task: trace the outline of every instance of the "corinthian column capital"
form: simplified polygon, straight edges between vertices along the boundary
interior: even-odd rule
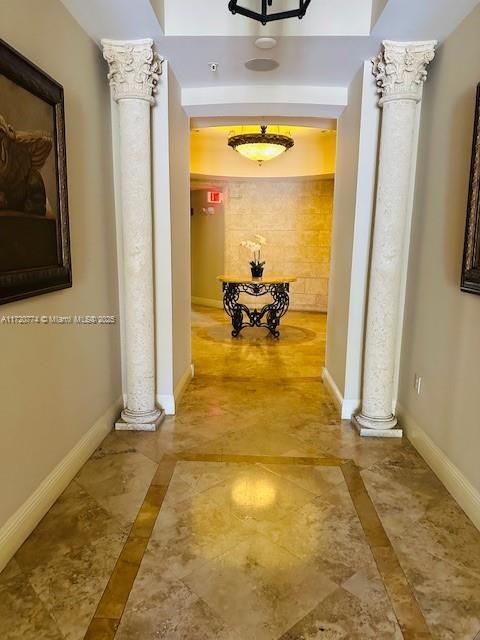
[[[161,72],[162,59],[158,57],[153,48],[153,40],[149,39],[126,41],[121,41],[102,39],[103,55],[109,66],[108,78],[113,91],[113,97],[117,101],[124,99],[142,99],[153,103],[157,85]]]
[[[376,78],[378,91],[381,95],[380,107],[387,101],[398,100],[412,100],[418,103],[421,99],[421,88],[427,76],[427,66],[434,58],[437,41],[411,42],[404,42],[384,41],[382,51],[377,58],[373,59],[373,73]]]

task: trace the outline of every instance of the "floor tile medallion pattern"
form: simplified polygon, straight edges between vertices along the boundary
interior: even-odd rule
[[[320,378],[324,352],[325,317],[318,314],[288,313],[279,342],[259,330],[249,330],[233,341],[228,322],[219,310],[196,309],[193,315],[193,340],[196,375],[183,397],[176,417],[168,418],[157,433],[111,433],[0,575],[0,638],[8,640],[163,640],[365,640],[475,640],[480,630],[480,535],[407,441],[361,440],[349,424],[341,423]]]

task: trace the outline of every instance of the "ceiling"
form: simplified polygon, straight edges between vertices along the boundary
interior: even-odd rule
[[[187,113],[200,121],[206,116],[254,116],[261,114],[278,117],[284,115],[299,118],[319,118],[336,119],[348,102],[348,86],[363,63],[377,54],[383,39],[407,41],[437,39],[441,43],[475,7],[480,0],[312,0],[304,20],[291,19],[275,22],[266,26],[237,14],[233,16],[228,10],[228,0],[61,0],[65,6],[89,35],[99,44],[102,38],[123,39],[153,38],[158,51],[168,62],[182,88],[182,104]],[[259,72],[245,69],[245,61],[260,57],[274,59],[280,64],[273,71]],[[274,36],[278,44],[271,50],[260,50],[255,45],[256,38],[262,35]],[[274,9],[293,8],[298,0],[274,0]],[[259,9],[261,0],[241,0],[243,6]],[[217,63],[216,71],[211,72],[210,63]]]
[[[381,39],[352,36],[345,37],[337,36],[313,37],[283,36],[277,38],[278,44],[274,49],[262,51],[255,47],[253,37],[207,36],[192,37],[169,36],[162,38],[162,55],[170,60],[175,73],[181,85],[187,87],[215,86],[220,85],[275,85],[280,84],[310,86],[329,86],[344,87],[348,85],[362,62],[378,51]],[[244,65],[247,60],[258,58],[273,58],[279,62],[279,68],[269,72],[256,72],[247,70]],[[218,62],[218,72],[212,73],[208,67],[208,62]],[[198,53],[185,58],[185,46]]]
[[[167,58],[182,87],[199,87],[225,85],[294,85],[347,86],[362,62],[377,53],[382,39],[444,39],[477,4],[480,0],[313,0],[303,21],[292,19],[265,26],[239,15],[230,15],[226,0],[75,0],[61,1],[97,43],[102,37],[123,39],[153,37],[160,53]],[[247,71],[243,63],[254,57],[272,57],[280,63],[278,69],[270,72]],[[256,36],[272,34],[278,39],[278,46],[268,51],[261,51],[254,46]],[[218,63],[218,72],[212,73],[209,69],[209,62]],[[292,6],[296,0],[274,0]],[[259,4],[260,0],[241,0],[246,4]]]
[[[202,128],[193,128],[191,132],[191,145],[190,149],[191,173],[195,176],[206,176],[272,178],[276,177],[321,176],[331,176],[335,173],[336,134],[334,130],[291,125],[277,125],[268,127],[267,132],[291,136],[294,140],[294,146],[286,153],[260,166],[231,149],[227,143],[230,135],[259,132],[258,121],[256,125],[239,125],[235,124]]]

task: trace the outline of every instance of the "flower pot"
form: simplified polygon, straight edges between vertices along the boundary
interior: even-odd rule
[[[254,264],[256,265],[251,265],[251,272],[252,278],[261,278],[263,275],[264,268],[262,264]]]

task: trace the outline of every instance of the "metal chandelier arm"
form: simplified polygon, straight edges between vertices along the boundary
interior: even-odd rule
[[[260,13],[239,5],[237,0],[229,0],[228,7],[232,14],[240,14],[244,16],[258,21],[265,25],[269,22],[295,17],[302,19],[306,12],[311,0],[297,0],[299,4],[298,9],[295,9],[268,14],[268,7],[272,7],[273,0],[262,0],[262,9]]]

